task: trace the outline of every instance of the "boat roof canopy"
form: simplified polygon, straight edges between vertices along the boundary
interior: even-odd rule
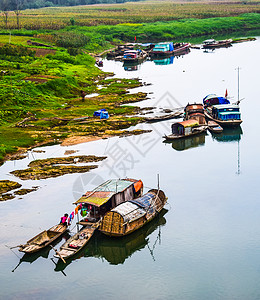
[[[101,206],[109,200],[115,193],[116,192],[95,191],[97,192],[89,191],[88,191],[78,200],[73,204],[85,203],[83,204],[88,204],[100,207]]]
[[[225,104],[230,104],[230,101],[227,99],[223,97],[218,96],[215,94],[211,94],[207,95],[204,99],[203,97],[203,103],[206,104],[210,105]]]
[[[127,178],[125,179],[113,179],[109,180],[95,188],[95,189],[91,191],[87,191],[80,199],[73,203],[76,204],[83,203],[87,204],[91,204],[96,206],[100,206],[107,202],[114,194],[121,192],[128,188],[129,186],[133,185],[139,181],[139,180]]]
[[[216,109],[224,109],[224,108],[228,109],[239,108],[239,105],[233,104],[224,104],[220,105],[214,105],[212,106]]]
[[[196,104],[186,104],[188,105],[184,108],[187,110],[199,109],[203,109],[203,104],[198,104],[194,103]]]
[[[226,112],[219,112],[219,115],[231,115],[232,114],[241,115],[241,113],[236,111],[230,111]]]
[[[177,123],[172,124],[172,128],[180,125],[184,127],[184,128],[188,127],[192,127],[200,125],[199,124],[199,122],[198,121],[193,119],[190,119],[185,121],[179,122],[175,122]]]
[[[122,216],[124,222],[129,222],[139,218],[145,215],[146,213],[146,211],[142,208],[140,207],[136,204],[129,201],[127,202],[122,203],[110,211],[115,212]]]

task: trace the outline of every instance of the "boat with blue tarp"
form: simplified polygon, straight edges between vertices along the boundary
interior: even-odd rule
[[[230,104],[230,101],[224,97],[218,97],[218,96],[214,94],[210,94],[203,99],[203,102],[205,111],[205,115],[208,120],[211,120],[216,122],[223,127],[234,127],[238,126],[242,123],[240,109],[239,105],[235,104]]]
[[[127,235],[135,231],[143,226],[148,222],[152,220],[163,208],[167,201],[167,199],[163,191],[158,189],[150,189],[147,193],[140,197],[123,203],[119,205],[110,211],[105,214],[103,218],[99,227],[99,231],[109,236],[119,237]]]
[[[167,42],[163,42],[165,43],[160,43],[156,44],[152,50],[150,52],[151,55],[154,56],[160,56],[162,57],[174,55],[180,55],[189,51],[190,51],[190,43],[179,43]]]

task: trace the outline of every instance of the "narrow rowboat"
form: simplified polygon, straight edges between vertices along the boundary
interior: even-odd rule
[[[217,123],[214,121],[208,121],[208,130],[211,132],[215,133],[219,133],[223,132],[223,128]]]
[[[168,120],[181,117],[183,114],[183,112],[175,112],[171,114],[168,114],[160,116],[149,117],[145,118],[146,121],[150,123],[158,122],[166,120]]]
[[[98,224],[96,224],[97,226],[92,226],[84,227],[78,232],[70,238],[61,246],[59,251],[56,252],[55,257],[60,258],[65,262],[65,259],[67,259],[73,256],[77,253],[82,249],[83,249],[93,235],[98,226]]]
[[[59,224],[52,227],[51,228],[40,233],[28,241],[24,245],[20,245],[19,251],[21,252],[28,253],[33,253],[39,251],[54,242],[62,235],[66,232],[67,228],[67,225]]]

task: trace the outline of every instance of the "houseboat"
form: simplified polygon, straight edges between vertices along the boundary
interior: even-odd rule
[[[186,138],[195,135],[197,135],[206,131],[207,130],[207,126],[205,125],[200,125],[198,121],[193,119],[189,119],[189,120],[174,123],[171,127],[172,129],[172,134],[164,136],[164,139],[169,141],[182,138]]]
[[[152,50],[150,52],[151,55],[154,56],[162,56],[160,57],[175,55],[181,55],[181,54],[189,51],[190,49],[190,43],[177,43],[173,44],[172,42],[168,43],[162,43],[156,44]]]
[[[193,103],[195,104],[190,104],[188,103],[184,109],[184,120],[191,120],[189,119],[197,120],[200,125],[205,125],[207,124],[204,112],[204,109],[203,104],[199,104]]]
[[[235,104],[230,104],[229,100],[223,97],[219,97],[214,94],[211,94],[207,96],[203,99],[206,119],[214,121],[217,123],[222,127],[234,127],[238,126],[242,123],[240,109],[239,105]]]
[[[105,214],[103,218],[99,227],[99,230],[103,233],[109,236],[120,237],[127,235],[135,231],[143,226],[154,218],[163,208],[167,201],[167,199],[163,191],[156,189],[152,189],[147,193],[140,197],[126,202],[121,204]]]

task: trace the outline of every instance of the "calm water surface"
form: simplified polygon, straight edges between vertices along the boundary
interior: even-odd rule
[[[114,72],[118,78],[139,78],[148,85],[130,92],[143,91],[149,93],[149,99],[138,104],[143,107],[154,106],[159,113],[162,108],[175,108],[193,102],[201,102],[203,97],[210,93],[224,95],[226,88],[233,101],[237,100],[238,85],[236,68],[240,66],[240,98],[246,98],[241,102],[242,122],[241,129],[225,131],[222,135],[213,136],[209,133],[205,135],[179,142],[166,144],[162,142],[162,134],[169,133],[172,120],[154,124],[140,124],[135,128],[152,129],[151,133],[131,137],[115,138],[67,147],[55,146],[44,147],[45,153],[29,152],[27,159],[6,162],[0,169],[0,178],[17,180],[9,172],[15,169],[25,168],[32,159],[63,156],[66,150],[78,150],[77,154],[107,155],[108,159],[99,163],[99,168],[87,174],[72,174],[52,179],[22,182],[24,187],[39,186],[36,192],[0,204],[0,299],[165,299],[248,299],[260,299],[260,254],[260,233],[259,140],[260,124],[258,120],[260,65],[259,61],[260,41],[237,44],[230,48],[206,52],[194,49],[187,55],[177,58],[164,65],[149,60],[133,71],[124,70],[120,62],[104,61],[104,70]],[[14,248],[12,253],[5,245],[14,246],[24,242],[42,230],[50,227],[57,222],[62,214],[73,210],[72,202],[87,190],[110,178],[125,177],[142,178],[146,189],[157,186],[157,174],[160,174],[160,185],[168,197],[168,203],[160,216],[147,226],[123,239],[110,239],[97,233],[77,259],[70,261],[66,267],[57,263],[57,259],[52,260],[54,252],[49,249],[32,257],[25,257]]]

